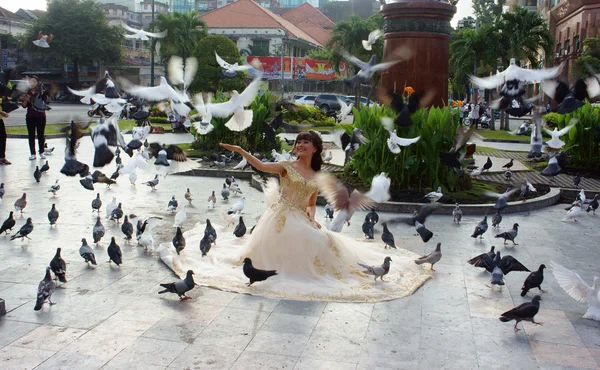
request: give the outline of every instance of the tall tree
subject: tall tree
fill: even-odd
[[[497,2],[494,0],[473,0],[472,3],[473,13],[479,24],[493,24],[497,18],[502,12],[503,7],[505,3],[505,0],[498,0]]]
[[[586,77],[590,76],[592,74],[588,69],[588,64],[596,73],[600,72],[600,38],[588,38],[583,41],[583,49],[581,54],[576,60],[573,68],[574,72],[577,76]]]
[[[28,49],[36,48],[31,41],[37,38],[38,32],[55,35],[49,48],[44,50],[50,58],[64,62],[72,63],[74,67],[75,84],[79,84],[79,65],[100,63],[117,64],[121,63],[121,44],[124,39],[124,31],[120,28],[109,26],[106,21],[103,6],[92,0],[53,0],[48,3],[47,12],[38,19],[28,30],[24,38],[24,47]]]
[[[150,50],[156,50],[158,46],[162,62],[166,64],[169,58],[174,55],[180,56],[185,59],[195,54],[200,40],[208,35],[208,28],[204,21],[199,19],[197,11],[192,11],[184,14],[176,12],[158,15],[153,22],[149,25],[151,30],[162,31],[167,29],[167,36],[162,39],[154,39]]]
[[[212,35],[204,38],[198,43],[195,55],[198,60],[198,72],[191,86],[192,91],[212,92],[238,90],[240,93],[245,87],[245,73],[239,71],[236,77],[232,78],[227,78],[223,76],[222,69],[218,64],[215,57],[215,52],[228,63],[232,64],[237,63],[242,64],[241,57],[236,45],[228,38],[222,35]]]

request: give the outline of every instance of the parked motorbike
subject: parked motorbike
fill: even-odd
[[[123,107],[123,109],[121,110],[119,119],[130,119],[138,110],[137,106],[129,102],[127,102]]]
[[[104,106],[97,103],[95,103],[92,107],[87,113],[89,117],[100,116],[111,117],[113,113],[108,111]]]

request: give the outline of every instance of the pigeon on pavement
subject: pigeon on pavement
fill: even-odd
[[[334,217],[334,210],[330,203],[327,203],[325,207],[326,217],[324,218],[329,219],[333,219]]]
[[[532,302],[527,302],[520,305],[502,314],[499,319],[503,322],[508,322],[513,320],[517,320],[514,327],[515,332],[521,330],[517,328],[518,323],[522,321],[529,321],[536,325],[542,325],[542,322],[535,322],[534,319],[535,315],[539,312],[541,298],[539,295],[535,295]]]
[[[502,257],[500,252],[497,252],[493,260],[491,259],[489,254],[487,253],[482,254],[477,257],[470,260],[469,263],[476,267],[480,267],[485,269],[492,274],[492,285],[504,285],[503,276],[512,271],[524,271],[531,272],[526,267],[513,257],[509,255]]]
[[[595,215],[595,213],[599,206],[598,195],[596,193],[593,199],[588,206],[586,210],[586,212],[588,212],[593,211],[593,215]]]
[[[471,236],[472,238],[476,238],[479,236],[482,240],[484,234],[487,230],[488,229],[487,216],[484,216],[484,219],[478,223],[472,235]]]
[[[118,224],[123,216],[124,213],[122,209],[122,203],[119,203],[117,207],[118,208],[113,209],[110,216],[110,220],[116,221],[117,223]]]
[[[263,281],[267,279],[272,276],[277,275],[277,270],[261,270],[253,267],[252,262],[250,258],[245,258],[244,260],[243,271],[244,275],[249,279],[249,283],[247,283],[248,288],[255,282]]]
[[[133,230],[133,225],[130,221],[127,215],[125,215],[123,224],[121,226],[121,230],[125,236],[125,237],[127,241],[132,240],[134,228]]]
[[[430,263],[431,265],[431,270],[435,271],[436,270],[432,267],[435,263],[439,262],[442,256],[441,249],[441,243],[437,243],[435,250],[424,256],[418,258],[415,262],[418,266],[424,263]]]
[[[57,220],[59,217],[59,213],[56,209],[56,205],[54,204],[53,203],[51,209],[48,213],[48,219],[50,223],[50,225],[55,225]]]
[[[119,266],[122,264],[122,253],[120,247],[116,244],[115,237],[111,237],[111,241],[107,249],[107,251],[109,258],[109,263],[112,262]]]
[[[41,171],[40,171],[38,166],[37,165],[33,174],[34,178],[35,179],[37,183],[39,183],[42,175]]]
[[[95,256],[92,249],[87,243],[86,239],[82,238],[81,240],[82,244],[79,250],[80,255],[88,265],[88,267],[90,263],[93,265],[97,265],[96,261]]]
[[[506,232],[501,233],[496,235],[495,238],[503,238],[504,240],[504,244],[506,244],[506,241],[509,240],[513,242],[513,245],[517,245],[514,240],[517,237],[518,233],[519,224],[515,222],[512,229]]]
[[[457,202],[455,208],[452,213],[453,218],[453,222],[458,223],[461,221],[463,213],[458,203]]]
[[[182,232],[181,227],[177,227],[175,236],[172,240],[172,243],[178,255],[179,255],[181,251],[185,248],[186,244],[186,241],[184,237]]]
[[[56,194],[60,189],[60,185],[58,184],[59,180],[57,179],[53,185],[51,185],[51,188],[47,191],[53,193],[53,196],[56,196]]]
[[[187,296],[186,297],[186,293],[191,290],[195,287],[195,283],[193,277],[194,273],[192,270],[188,270],[185,278],[177,282],[166,284],[159,284],[165,289],[158,292],[158,294],[168,293],[168,292],[177,294],[182,301],[191,299],[191,297]]]
[[[54,292],[56,285],[51,276],[50,271],[50,267],[47,267],[45,276],[43,280],[41,280],[38,286],[36,302],[34,309],[36,311],[41,310],[43,305],[47,300],[50,305],[54,305],[56,303],[51,301],[51,297]]]
[[[101,218],[97,215],[97,220],[95,225],[93,228],[93,239],[94,243],[98,244],[101,239],[105,234],[105,229],[102,223],[101,222]]]
[[[365,221],[370,221],[374,225],[378,223],[379,221],[379,216],[375,210],[373,209],[371,209],[367,214],[365,217]]]
[[[228,199],[230,195],[230,191],[227,187],[227,184],[225,183],[224,182],[223,187],[221,191],[221,194],[223,198],[223,200],[228,200]]]
[[[378,265],[370,266],[360,263],[356,263],[360,266],[366,269],[364,273],[375,276],[375,282],[379,276],[381,281],[383,281],[383,276],[387,274],[389,272],[390,268],[390,262],[392,261],[391,257],[387,256],[384,260],[383,265]]]
[[[492,227],[496,228],[499,227],[500,224],[503,218],[503,217],[499,210],[498,210],[496,214],[492,217]]]
[[[545,290],[541,289],[541,285],[544,279],[543,270],[547,267],[543,264],[541,264],[537,271],[532,272],[526,279],[522,287],[521,296],[524,297],[530,289],[534,288],[538,288],[540,292],[545,293],[547,292]]]
[[[240,214],[244,208],[244,203],[245,197],[242,197],[239,201],[234,204],[227,212],[228,215],[235,214]]]
[[[211,248],[212,242],[210,232],[206,231],[205,230],[203,238],[201,239],[199,247],[203,257],[207,255]]]
[[[184,205],[182,209],[175,215],[174,220],[174,227],[182,227],[185,222],[186,222],[187,218],[186,209],[187,205]]]
[[[369,219],[368,219],[364,221],[362,225],[362,231],[366,238],[367,237],[369,239],[374,239],[374,226],[373,222]]]
[[[239,238],[239,237],[243,237],[245,234],[247,229],[244,223],[243,218],[241,215],[239,218],[239,222],[236,226],[233,232],[234,235]]]
[[[22,241],[26,236],[26,238],[31,239],[28,235],[33,231],[33,227],[32,218],[27,218],[26,222],[19,230],[16,234],[11,236],[10,240],[13,240],[20,237]]]
[[[584,319],[589,319],[597,321],[600,321],[600,277],[594,275],[593,283],[590,287],[577,273],[566,268],[554,262],[551,262],[552,271],[559,285],[564,289],[566,293],[579,302],[588,302],[588,309],[583,316]]]
[[[516,189],[506,189],[506,191],[502,194],[497,193],[489,191],[484,191],[484,194],[490,197],[498,198],[493,208],[499,211],[501,211],[505,208],[507,207],[508,198],[514,193],[521,189],[517,188],[514,188]]]
[[[178,203],[174,196],[172,196],[171,200],[168,202],[168,206],[167,210],[173,213],[175,212],[178,206]]]
[[[383,230],[381,237],[383,242],[385,243],[384,248],[386,250],[388,246],[391,248],[397,249],[395,245],[395,242],[393,234],[389,231],[388,227],[386,222],[382,222]]]
[[[61,248],[57,248],[56,253],[50,263],[50,267],[52,271],[60,282],[65,283],[67,282],[66,275],[66,262],[62,259],[61,254]]]
[[[8,218],[5,220],[0,228],[0,234],[4,233],[8,234],[8,231],[12,231],[13,227],[15,226],[16,222],[13,215],[13,211],[10,211]]]
[[[23,193],[22,197],[16,200],[14,204],[15,211],[23,213],[23,211],[27,204],[26,195],[26,193]]]

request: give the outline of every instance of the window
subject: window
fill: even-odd
[[[579,52],[580,50],[580,40],[579,35],[578,35],[574,37],[574,50],[575,52]]]
[[[556,49],[557,57],[560,57],[562,53],[562,47],[560,43],[558,43]]]
[[[564,44],[565,51],[565,55],[571,54],[570,53],[570,39],[569,39],[565,41],[565,46]]]
[[[269,54],[269,40],[259,39],[255,39],[253,40],[252,51],[252,55],[259,56],[268,56]]]

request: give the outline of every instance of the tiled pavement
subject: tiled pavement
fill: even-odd
[[[298,302],[227,293],[199,286],[191,292],[192,301],[181,302],[174,296],[158,295],[159,283],[174,281],[174,276],[155,256],[144,253],[141,248],[125,244],[116,225],[102,218],[109,236],[116,235],[124,254],[124,265],[117,269],[106,264],[107,236],[95,250],[100,263],[97,269],[88,269],[78,254],[81,237],[90,238],[94,218],[89,205],[96,192],[85,191],[76,180],[60,175],[62,139],[50,141],[59,148],[50,160],[51,171],[36,185],[31,174],[36,162],[28,162],[26,140],[10,139],[8,156],[14,165],[0,167],[0,179],[7,185],[7,193],[0,207],[0,217],[5,218],[15,200],[26,190],[29,202],[24,217],[18,216],[17,229],[27,217],[33,217],[35,226],[31,241],[9,241],[7,236],[0,236],[0,296],[7,301],[8,314],[0,319],[0,368],[5,369],[350,369],[427,368],[600,369],[600,323],[581,318],[587,306],[568,297],[547,269],[541,312],[536,318],[545,326],[525,325],[525,330],[515,334],[511,324],[498,321],[499,313],[525,301],[518,293],[527,273],[514,272],[508,275],[503,289],[489,287],[489,275],[467,264],[466,260],[496,245],[505,254],[511,254],[531,269],[554,260],[578,272],[589,283],[598,275],[600,216],[585,215],[576,223],[559,223],[564,211],[560,205],[527,214],[505,215],[501,232],[517,221],[521,226],[516,246],[502,247],[491,228],[482,241],[468,237],[481,217],[465,217],[461,225],[453,225],[449,217],[432,216],[427,225],[436,235],[425,246],[412,229],[398,226],[392,229],[400,246],[421,253],[431,249],[441,240],[444,259],[436,266],[437,274],[412,296],[394,301],[369,304]],[[163,216],[165,228],[155,234],[157,240],[169,240],[173,237],[172,218],[166,211],[167,202],[173,194],[182,202],[186,186],[197,196],[193,206],[188,208],[187,228],[206,216],[218,222],[218,214],[229,206],[219,201],[217,211],[207,210],[205,200],[211,190],[220,188],[221,179],[168,176],[153,193],[140,183],[152,176],[140,174],[137,188],[129,187],[127,179],[109,189],[96,185],[105,204],[115,195],[128,213]],[[33,312],[35,293],[46,266],[59,246],[63,248],[69,282],[55,292],[56,305]],[[250,221],[263,210],[261,194],[246,184],[242,184],[247,202],[245,213]],[[57,227],[48,226],[45,216],[53,201],[61,213]],[[343,232],[359,238],[363,213],[356,213],[352,225]],[[54,200],[46,190],[58,177],[62,188]],[[91,159],[91,142],[82,140],[81,160]],[[373,247],[379,249],[380,226]],[[169,134],[159,138],[171,141]],[[113,173],[113,166],[103,172]]]

